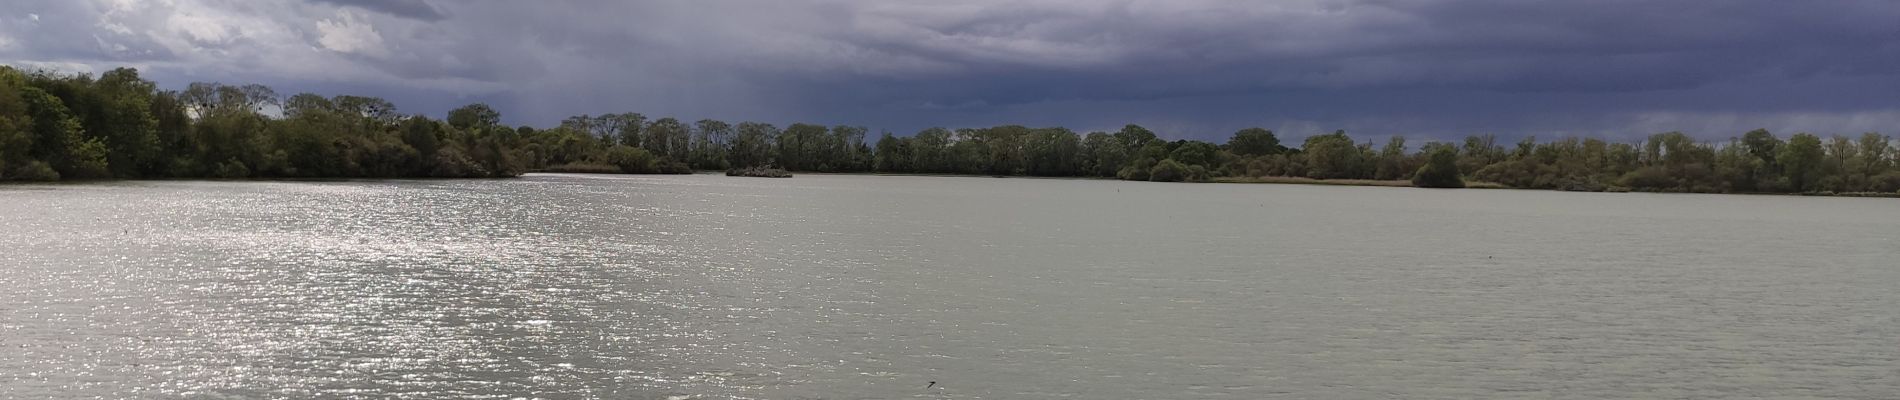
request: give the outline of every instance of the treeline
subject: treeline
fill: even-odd
[[[1079,133],[1063,128],[1032,128],[1014,125],[951,130],[936,127],[902,137],[886,133],[869,143],[863,126],[796,124],[782,128],[766,123],[651,119],[637,113],[573,116],[550,128],[503,126],[497,111],[479,102],[450,111],[444,120],[400,113],[389,101],[371,97],[298,94],[283,98],[265,86],[194,83],[181,91],[165,91],[125,67],[98,75],[25,72],[0,65],[0,180],[300,177],[508,177],[528,171],[667,173],[763,167],[808,171],[1103,177],[1145,181],[1201,181],[1280,177],[1319,179],[1407,180],[1425,187],[1464,187],[1466,179],[1517,188],[1599,191],[1751,192],[1900,192],[1900,169],[1889,137],[1869,132],[1856,138],[1796,134],[1785,140],[1760,129],[1723,142],[1701,142],[1677,132],[1657,134],[1632,144],[1575,137],[1543,142],[1528,138],[1507,147],[1490,135],[1469,137],[1460,142],[1429,142],[1413,150],[1402,136],[1380,145],[1355,140],[1342,131],[1308,137],[1297,147],[1284,146],[1274,132],[1253,127],[1236,132],[1224,143],[1160,139],[1156,133],[1133,124],[1114,132]]]

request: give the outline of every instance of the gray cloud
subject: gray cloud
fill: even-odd
[[[343,6],[351,6],[384,13],[395,16],[427,21],[437,21],[446,17],[439,10],[424,0],[315,0],[324,3],[328,3]]]
[[[492,102],[514,123],[548,125],[567,115],[630,111],[687,118],[862,124],[903,134],[929,126],[1062,125],[1085,131],[1141,122],[1175,137],[1218,138],[1245,126],[1264,126],[1296,136],[1339,128],[1371,136],[1399,134],[1434,138],[1489,132],[1506,136],[1575,134],[1623,138],[1676,129],[1716,140],[1756,127],[1838,133],[1900,128],[1900,26],[1900,9],[1883,0],[1791,4],[1779,1],[1511,1],[1305,0],[1270,2],[1210,0],[883,2],[870,0],[639,2],[177,0],[170,5],[141,2],[28,0],[0,18],[0,59],[39,65],[104,68],[131,63],[171,88],[193,80],[255,81],[290,91],[369,94],[391,98],[408,111],[438,114],[469,101]]]

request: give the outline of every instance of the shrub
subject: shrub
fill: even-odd
[[[10,174],[6,175],[6,179],[32,181],[56,181],[60,179],[60,175],[46,163],[38,161],[32,161],[15,168]]]
[[[659,164],[658,172],[664,174],[690,174],[694,171],[688,164],[676,161],[667,161]]]
[[[1874,176],[1870,179],[1869,186],[1872,191],[1883,192],[1891,192],[1900,191],[1900,171],[1893,171]]]
[[[1430,153],[1428,162],[1417,171],[1412,178],[1412,182],[1415,187],[1432,188],[1462,188],[1466,186],[1463,180],[1457,165],[1457,155],[1455,151],[1449,148],[1441,148]]]
[[[640,174],[661,172],[660,160],[645,150],[628,146],[615,146],[607,150],[605,157],[607,163],[619,167],[621,173]]]
[[[222,163],[219,163],[213,172],[214,176],[218,178],[231,179],[248,178],[251,174],[251,170],[242,162],[234,158]]]
[[[1622,185],[1639,191],[1652,191],[1675,190],[1679,185],[1678,181],[1667,172],[1663,167],[1657,166],[1640,167],[1622,176]]]
[[[103,141],[97,138],[82,141],[72,154],[73,158],[68,172],[61,176],[67,179],[98,179],[111,177],[107,162],[107,150]]]
[[[457,177],[482,177],[489,176],[486,168],[468,158],[463,152],[453,148],[449,148],[438,151],[431,165],[429,176],[450,178]]]
[[[1149,181],[1158,182],[1180,182],[1186,180],[1190,174],[1189,168],[1178,162],[1171,159],[1167,159],[1159,162],[1148,172]]]

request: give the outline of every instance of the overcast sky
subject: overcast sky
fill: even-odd
[[[1085,132],[1141,123],[1171,138],[1221,139],[1240,128],[1260,125],[1292,138],[1340,128],[1365,138],[1399,134],[1421,139],[1492,133],[1505,137],[1579,135],[1623,140],[1670,129],[1719,140],[1759,126],[1781,133],[1900,133],[1900,6],[1890,0],[1797,2],[1776,0],[1405,1],[1224,1],[1202,0],[1110,1],[808,1],[90,0],[9,0],[0,14],[0,62],[80,72],[134,65],[163,87],[180,88],[192,81],[268,84],[283,93],[380,95],[407,112],[441,116],[450,108],[479,100],[498,107],[508,123],[547,126],[569,115],[633,111],[656,117],[861,125],[906,135],[929,126],[1058,125]]]

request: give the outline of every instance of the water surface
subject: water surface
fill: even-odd
[[[1900,386],[1900,201],[1881,199],[1155,183],[1075,180],[810,175],[778,180],[710,176],[604,176],[534,174],[520,179],[305,182],[144,182],[0,187],[0,397],[246,398],[336,396],[436,398],[835,398],[1084,399],[1121,398],[1892,398]]]

